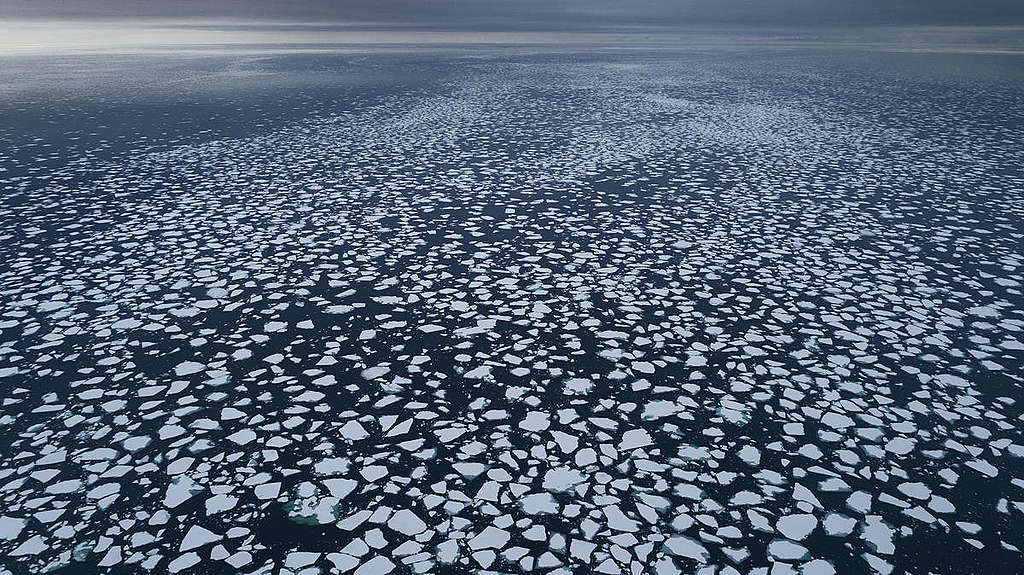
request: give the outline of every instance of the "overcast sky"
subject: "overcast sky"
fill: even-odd
[[[0,0],[0,19],[161,19],[165,18],[258,20],[272,22],[377,23],[393,25],[451,28],[524,30],[577,29],[625,29],[637,27],[720,26],[861,26],[884,25],[1024,25],[1024,0],[581,0]]]

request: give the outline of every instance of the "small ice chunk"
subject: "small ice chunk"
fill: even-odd
[[[328,489],[332,496],[342,500],[357,488],[358,482],[354,480],[345,478],[332,478],[323,481],[324,486]]]
[[[364,379],[368,380],[372,380],[381,377],[386,374],[390,372],[390,367],[382,365],[372,367],[362,370],[361,375]]]
[[[548,415],[545,413],[537,411],[533,411],[528,413],[525,419],[519,423],[519,427],[525,430],[537,432],[545,430],[550,426]]]
[[[342,436],[350,440],[356,441],[364,439],[370,435],[368,431],[356,420],[350,420],[339,430]]]
[[[837,513],[829,513],[825,518],[823,522],[823,528],[828,535],[835,536],[846,536],[853,532],[857,522],[853,518]]]
[[[36,555],[49,548],[45,541],[41,535],[35,535],[27,540],[10,552],[10,556],[14,557],[19,556]]]
[[[803,546],[787,540],[775,539],[770,542],[768,548],[768,553],[773,557],[780,560],[788,561],[803,559],[808,556],[808,550]]]
[[[747,464],[752,466],[756,466],[760,463],[761,457],[760,451],[756,448],[747,444],[737,452],[738,457]]]
[[[803,541],[815,529],[818,523],[817,518],[811,514],[794,514],[781,517],[778,521],[776,527],[781,534],[789,539],[796,541]]]
[[[558,467],[548,470],[545,474],[543,482],[544,489],[556,492],[565,492],[571,490],[577,485],[586,481],[586,476],[571,467]]]
[[[511,538],[510,532],[493,526],[489,526],[467,542],[469,546],[474,551],[488,548],[499,549],[503,548]]]
[[[415,535],[421,533],[427,529],[427,524],[422,521],[417,515],[410,510],[403,509],[394,513],[387,523],[388,527],[408,536]]]
[[[484,365],[486,366],[480,366],[466,372],[463,377],[467,379],[483,379],[489,377],[493,367]]]
[[[223,536],[212,532],[198,525],[193,525],[185,535],[179,547],[179,551],[187,551],[198,548],[211,543],[221,540]]]
[[[193,552],[189,552],[182,555],[171,561],[168,565],[168,569],[169,573],[177,573],[193,566],[200,562],[200,556]]]
[[[176,375],[180,377],[184,377],[204,370],[206,366],[203,364],[193,361],[185,361],[178,364],[174,369]]]
[[[877,516],[868,516],[861,528],[863,538],[876,552],[881,554],[890,555],[895,552],[895,547],[893,543],[893,530],[887,525]]]
[[[544,514],[555,514],[558,510],[558,503],[550,494],[546,493],[535,493],[525,496],[520,499],[520,504],[524,512],[531,515]]]
[[[15,540],[19,535],[24,527],[27,525],[28,521],[24,519],[6,516],[0,516],[0,539],[5,540]]]
[[[687,536],[677,535],[667,539],[664,544],[667,552],[674,555],[693,559],[703,564],[708,562],[710,555],[706,548],[696,540]]]
[[[637,522],[629,518],[615,505],[611,505],[603,508],[602,509],[607,521],[609,527],[614,530],[628,532],[636,532],[639,528]]]
[[[111,324],[111,328],[117,330],[123,330],[134,329],[144,324],[140,321],[132,318],[125,318],[117,321]]]
[[[833,565],[827,561],[822,559],[815,559],[801,565],[800,575],[835,575],[836,571]]]
[[[363,564],[355,570],[355,575],[387,575],[393,572],[396,566],[392,561],[385,557],[381,556],[376,556],[369,561]]]
[[[619,449],[623,451],[630,451],[637,448],[652,445],[653,441],[649,433],[643,429],[628,430],[624,433],[620,444]]]

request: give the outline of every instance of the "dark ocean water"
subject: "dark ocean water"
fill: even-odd
[[[815,51],[551,51],[492,48],[351,54],[6,57],[0,80],[0,573],[520,573],[1022,573],[1024,289],[1024,70],[1019,56]]]

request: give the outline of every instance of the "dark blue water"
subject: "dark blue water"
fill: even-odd
[[[0,565],[12,573],[386,573],[390,572],[715,573],[1018,573],[1024,505],[1022,410],[1024,239],[1024,90],[1017,56],[844,52],[530,52],[483,49],[449,53],[260,56],[12,58],[2,74],[0,184]]]

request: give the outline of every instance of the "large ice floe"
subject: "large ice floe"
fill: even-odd
[[[786,66],[767,67],[739,58],[688,55],[492,56],[438,65],[438,76],[328,114],[273,124],[246,134],[153,145],[4,178],[0,214],[0,572],[326,574],[447,573],[659,574],[1012,573],[1024,563],[1024,438],[1022,434],[1024,231],[1024,91],[1019,86],[917,77],[790,56]]]

